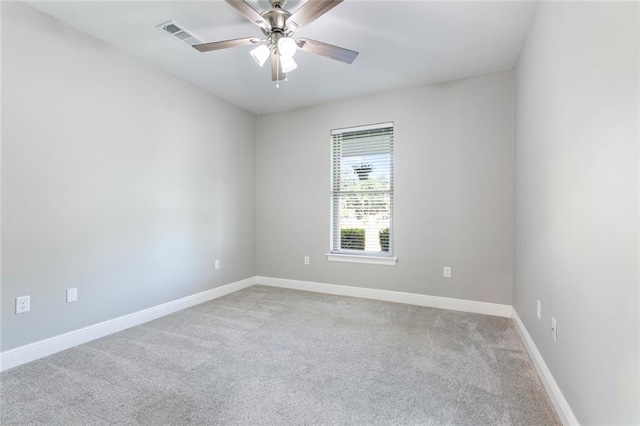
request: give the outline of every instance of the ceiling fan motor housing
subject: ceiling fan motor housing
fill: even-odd
[[[261,28],[263,32],[266,36],[270,36],[271,33],[278,32],[284,34],[286,31],[286,21],[291,15],[291,13],[285,10],[278,7],[275,7],[270,10],[263,12],[261,15],[269,25],[265,28]]]

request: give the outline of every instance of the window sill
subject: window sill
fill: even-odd
[[[372,264],[390,266],[395,266],[397,262],[397,257],[384,257],[370,256],[354,255],[344,254],[328,253],[326,254],[328,261],[339,262],[355,263],[368,264]]]

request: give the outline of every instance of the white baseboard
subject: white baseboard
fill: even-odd
[[[506,305],[449,298],[391,291],[305,281],[256,276],[256,284],[261,285],[330,294],[370,299],[467,312],[514,318],[518,330],[532,359],[536,369],[553,404],[564,425],[579,425],[579,423],[525,327],[512,306]]]
[[[514,308],[513,316],[518,330],[532,359],[541,380],[554,406],[564,425],[579,425],[578,421],[551,373],[544,360],[523,323]]]
[[[164,316],[192,306],[230,294],[256,284],[256,277],[252,277],[225,285],[136,312],[43,340],[26,345],[0,353],[0,372],[70,348]]]
[[[391,291],[296,280],[257,276],[232,283],[133,313],[26,345],[0,353],[0,372],[61,351],[167,315],[192,306],[212,300],[258,284],[262,285],[384,301],[505,317],[512,317],[554,406],[564,425],[580,425],[532,339],[517,313],[511,306],[499,304]]]
[[[506,317],[512,317],[512,307],[507,305],[450,298],[384,290],[330,284],[277,278],[257,276],[256,280],[257,284],[269,286],[331,294],[400,303],[475,313]]]

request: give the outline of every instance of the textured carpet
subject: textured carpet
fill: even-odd
[[[257,286],[233,294],[15,368],[1,374],[0,405],[2,425],[24,424],[93,425],[177,424],[272,425],[304,424],[465,425],[556,425],[560,423],[511,320],[497,317]]]

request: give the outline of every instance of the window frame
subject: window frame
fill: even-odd
[[[330,154],[331,169],[330,178],[330,230],[329,251],[326,255],[329,261],[354,263],[360,263],[395,266],[398,258],[394,256],[394,208],[394,147],[395,123],[391,121],[360,126],[332,129],[330,141],[331,145]],[[340,208],[335,208],[337,198],[350,191],[336,191],[342,181],[339,175],[335,172],[336,160],[336,136],[374,131],[385,129],[391,129],[389,140],[389,190],[372,191],[370,193],[389,194],[389,250],[378,252],[342,249],[336,249],[336,240],[341,241],[341,224]],[[345,158],[340,155],[340,159]],[[341,180],[336,181],[336,177]],[[364,190],[363,194],[368,193]]]

